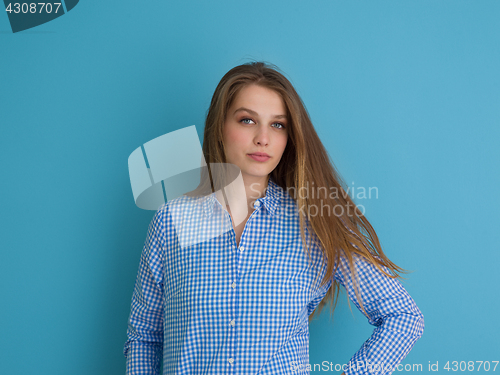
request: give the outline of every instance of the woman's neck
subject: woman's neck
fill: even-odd
[[[216,192],[217,198],[224,208],[231,212],[238,212],[241,216],[245,212],[250,213],[254,211],[253,205],[256,200],[265,196],[269,180],[269,176],[257,179],[255,178],[244,178],[240,177],[224,188],[224,193],[221,191]],[[226,201],[230,207],[228,210],[224,201]],[[225,200],[223,197],[225,194]]]

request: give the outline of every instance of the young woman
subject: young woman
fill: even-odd
[[[133,295],[125,352],[128,374],[158,374],[163,359],[163,374],[309,374],[309,320],[330,300],[333,312],[341,284],[347,291],[349,297],[376,328],[371,336],[342,368],[344,374],[390,374],[409,352],[424,330],[423,315],[398,280],[404,270],[390,261],[383,252],[374,229],[346,193],[345,186],[317,135],[302,101],[289,81],[273,66],[258,61],[234,67],[224,76],[215,90],[205,123],[203,151],[209,171],[196,190],[159,207],[149,227]],[[217,166],[237,166],[237,177],[226,170]]]

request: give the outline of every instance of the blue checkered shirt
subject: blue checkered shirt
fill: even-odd
[[[246,223],[238,246],[229,214],[213,194],[201,198],[182,196],[166,203],[158,209],[149,226],[133,294],[124,353],[127,359],[127,374],[158,374],[163,360],[163,375],[184,374],[263,374],[309,374],[309,341],[308,318],[326,294],[333,281],[320,285],[327,268],[319,246],[312,247],[310,260],[302,245],[299,224],[299,211],[294,199],[270,178],[265,196],[255,202],[253,212]],[[360,282],[360,291],[369,323],[376,328],[343,369],[346,375],[391,374],[424,332],[423,315],[399,281],[385,276],[372,265],[358,257],[355,264]],[[345,260],[342,256],[334,278],[345,287],[352,302],[359,308]],[[306,230],[306,239],[310,239],[310,232]]]

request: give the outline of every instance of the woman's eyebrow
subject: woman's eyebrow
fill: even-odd
[[[258,117],[258,113],[250,109],[244,107],[240,107],[234,111],[233,115],[240,111],[245,111],[249,113],[254,116]],[[287,118],[287,116],[282,114],[283,115],[274,115],[273,118]]]

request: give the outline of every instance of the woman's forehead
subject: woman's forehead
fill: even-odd
[[[251,114],[256,115],[259,109],[264,110],[272,110],[277,113],[272,113],[277,116],[286,116],[287,108],[285,102],[280,93],[262,86],[256,85],[247,85],[237,92],[230,105],[228,108],[233,114],[237,111],[246,111]]]

